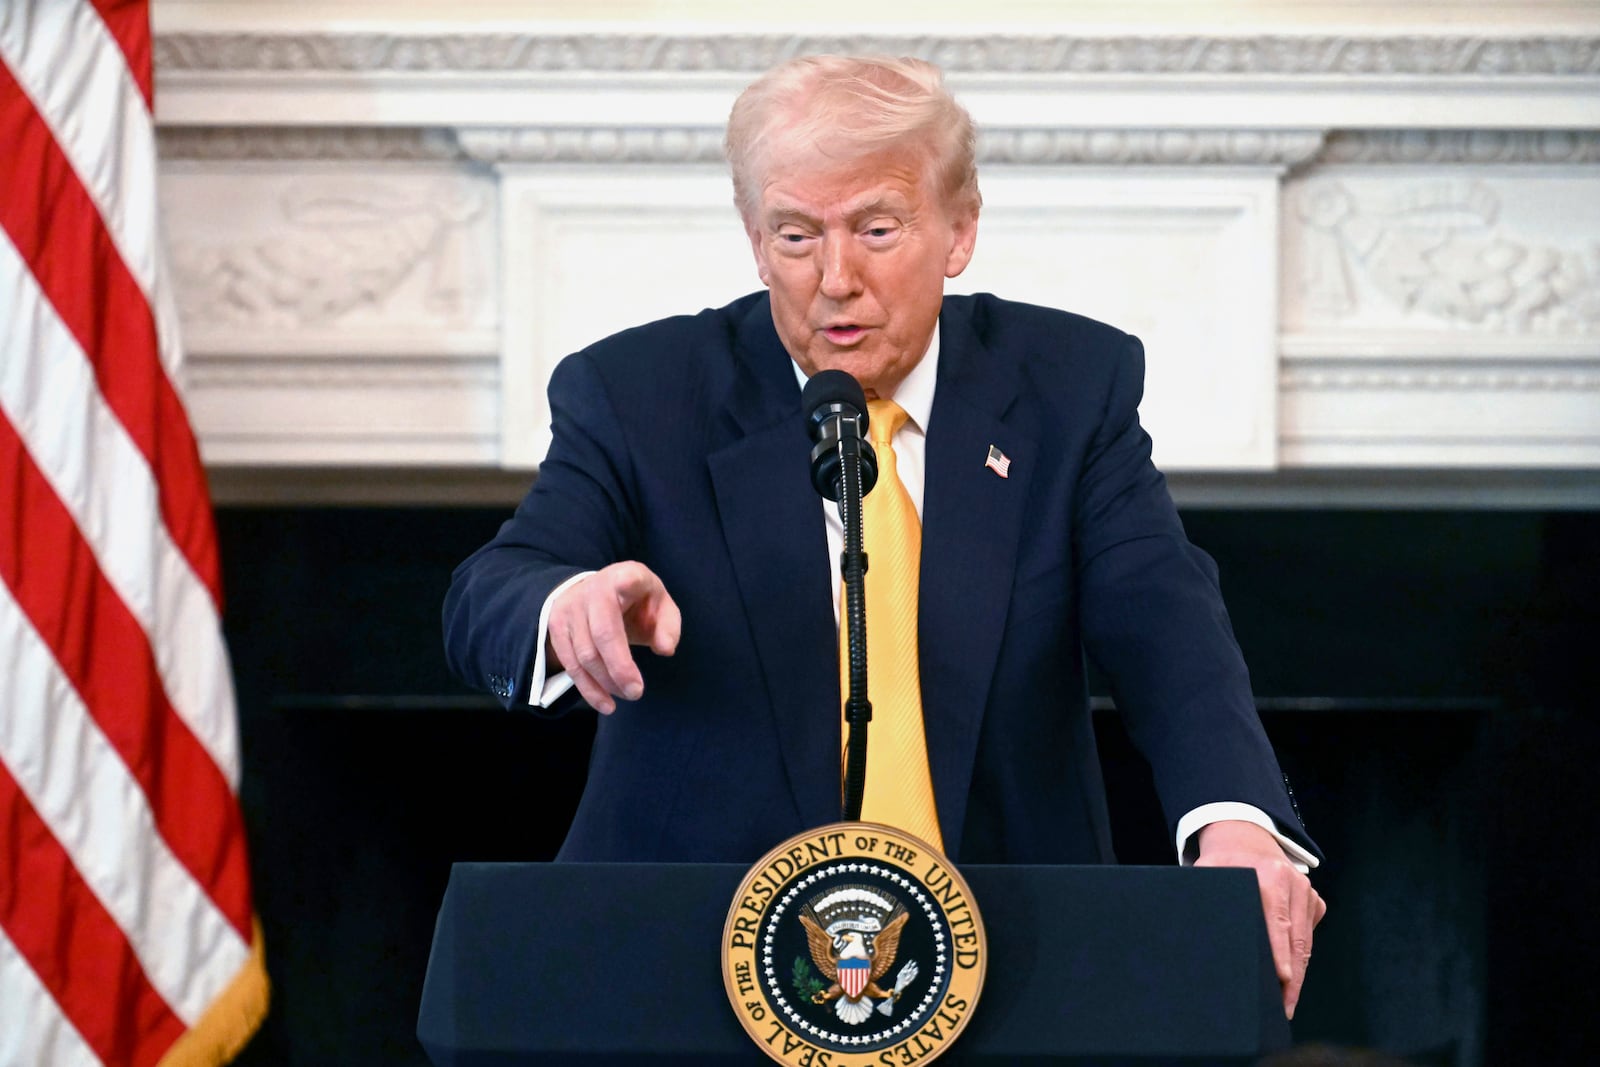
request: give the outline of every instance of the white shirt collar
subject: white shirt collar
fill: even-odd
[[[937,367],[940,351],[940,328],[937,323],[926,352],[901,383],[892,398],[907,414],[909,421],[925,435],[931,412],[937,380]],[[797,382],[803,389],[808,377],[797,363],[792,363]]]

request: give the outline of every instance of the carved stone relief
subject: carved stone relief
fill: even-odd
[[[977,156],[980,163],[1204,166],[1208,165],[1294,166],[1314,156],[1323,145],[1320,131],[1272,130],[1149,130],[1015,129],[983,131],[978,138]],[[643,162],[716,163],[722,162],[722,130],[707,128],[527,128],[511,129],[462,129],[457,136],[466,156],[484,162],[564,162],[603,163]]]
[[[1566,369],[1531,370],[1506,367],[1499,369],[1431,369],[1414,366],[1390,367],[1329,367],[1312,370],[1286,370],[1280,375],[1279,386],[1282,391],[1419,391],[1435,393],[1477,391],[1490,392],[1573,393],[1600,391],[1600,372]]]
[[[463,158],[453,132],[443,128],[325,126],[327,127],[285,126],[165,126],[158,128],[158,149],[162,161],[349,160],[374,161],[448,161]]]
[[[1455,328],[1523,334],[1588,335],[1600,330],[1600,211],[1580,209],[1582,195],[1600,199],[1600,180],[1508,182],[1445,178],[1378,182],[1328,177],[1305,182],[1291,199],[1291,221],[1299,239],[1293,243],[1288,276],[1295,303],[1288,318],[1290,327],[1329,325],[1422,329]],[[1506,201],[1515,197],[1519,210],[1513,218]]]
[[[1584,164],[1600,162],[1600,130],[1457,130],[1417,129],[1340,131],[1330,136],[1322,153],[1314,159],[1316,164],[1387,164],[1410,165],[1463,164],[1477,165]]]
[[[823,52],[907,54],[933,60],[950,72],[1056,74],[1334,74],[1348,76],[1400,75],[1510,77],[1533,74],[1562,76],[1600,73],[1600,40],[1584,36],[1394,36],[1266,35],[1233,37],[1159,36],[795,34],[650,34],[476,33],[400,34],[362,32],[342,34],[167,33],[155,39],[155,65],[165,71],[362,71],[669,72],[748,72],[764,70],[794,55]]]
[[[180,312],[186,328],[243,330],[320,329],[339,323],[373,326],[419,323],[442,329],[480,327],[494,319],[483,293],[494,280],[483,264],[492,263],[485,224],[490,192],[475,182],[442,178],[281,175],[227,175],[221,173],[172,176],[163,184],[167,215],[173,220],[170,250]]]
[[[978,150],[980,162],[1014,163],[1031,165],[1088,164],[1099,165],[1192,166],[1215,165],[1289,167],[1304,163],[1322,149],[1322,131],[1225,129],[1209,130],[1162,129],[1158,130],[1087,129],[991,130],[980,133]]]
[[[1325,136],[1317,130],[1016,128],[980,130],[978,148],[979,163],[1157,165],[1262,165],[1300,167],[1308,165],[1564,164],[1600,164],[1600,130],[1340,130]],[[287,161],[292,160],[542,162],[722,162],[721,129],[708,127],[545,127],[315,127],[287,126],[162,126],[157,133],[162,161]]]

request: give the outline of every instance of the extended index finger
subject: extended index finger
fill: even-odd
[[[648,646],[659,655],[670,655],[675,650],[681,630],[681,612],[659,577],[647,567],[637,561],[616,565],[614,589],[618,605],[623,615],[629,643]]]
[[[606,567],[600,574],[607,582],[620,610],[624,612],[659,595],[665,595],[664,585],[651,569],[636,561],[624,561]]]
[[[643,679],[633,658],[623,614],[627,596],[612,589],[612,595],[595,596],[588,601],[587,628],[597,662],[584,664],[609,691],[628,700],[637,700],[643,693]]]
[[[648,632],[641,635],[655,653],[665,656],[672,655],[677,646],[681,632],[682,620],[681,611],[663,586],[660,595],[660,601],[655,606],[645,627]]]

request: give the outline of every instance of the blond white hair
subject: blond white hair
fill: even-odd
[[[758,213],[762,183],[775,151],[808,150],[833,161],[846,162],[889,148],[908,147],[924,156],[931,176],[950,214],[976,213],[981,205],[975,162],[976,132],[970,115],[945,88],[941,69],[931,63],[910,57],[817,55],[794,58],[768,72],[741,92],[730,114],[724,146],[732,172],[735,203],[748,226]]]

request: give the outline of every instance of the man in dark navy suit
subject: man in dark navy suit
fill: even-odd
[[[1255,868],[1291,1015],[1324,905],[1304,874],[1320,857],[1300,825],[1262,730],[1209,558],[1188,543],[1137,416],[1144,365],[1137,340],[1080,316],[986,297],[944,297],[944,280],[961,274],[974,252],[980,204],[971,120],[945,90],[937,68],[912,60],[807,57],[783,65],[745,90],[730,119],[727,145],[738,207],[766,290],[725,307],[625,331],[563,361],[552,377],[553,443],[532,491],[495,539],[459,567],[445,603],[446,651],[457,674],[513,703],[561,711],[581,701],[601,713],[585,794],[561,855],[583,860],[752,860],[784,837],[839,817],[838,519],[811,489],[800,385],[820,369],[843,369],[906,416],[891,440],[900,482],[920,518],[920,600],[915,614],[926,766],[937,835],[956,862],[1113,862],[1087,699],[1085,652],[1106,672],[1132,735],[1151,764],[1181,861]]]

